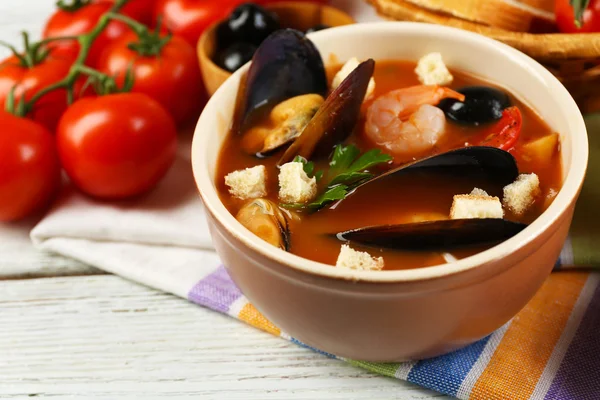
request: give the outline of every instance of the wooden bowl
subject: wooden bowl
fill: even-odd
[[[339,9],[329,6],[310,3],[289,1],[291,2],[279,2],[265,7],[277,14],[283,27],[292,28],[305,31],[309,28],[318,24],[325,24],[333,27],[338,26],[351,24],[355,22],[353,18]],[[212,59],[216,51],[216,29],[220,21],[210,26],[203,34],[198,41],[197,50],[200,68],[207,92],[210,97],[220,87],[223,82],[231,76],[231,73],[221,68],[214,63]]]

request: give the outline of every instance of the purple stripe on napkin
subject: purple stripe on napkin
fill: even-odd
[[[220,266],[215,271],[198,282],[190,291],[187,296],[189,300],[195,303],[212,309],[219,312],[227,313],[230,307],[242,294],[232,281],[224,267]]]
[[[600,285],[596,290],[588,308],[572,342],[563,360],[555,378],[545,398],[547,400],[567,400],[600,399]]]

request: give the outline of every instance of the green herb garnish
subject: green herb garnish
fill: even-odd
[[[293,162],[299,162],[303,164],[303,169],[309,178],[315,177],[318,182],[321,179],[323,175],[323,171],[316,171],[315,173],[315,167],[314,163],[307,160],[303,157],[301,156],[296,156],[293,160]]]
[[[326,175],[329,182],[324,190],[313,202],[306,204],[286,204],[285,207],[292,208],[305,208],[316,211],[335,201],[342,200],[355,188],[373,178],[374,174],[368,172],[368,169],[391,161],[392,157],[383,153],[377,149],[370,150],[361,155],[359,149],[353,145],[344,146],[340,145],[335,147],[331,160],[329,164],[330,168]],[[301,157],[296,157],[294,161],[303,163],[305,171],[309,177],[316,176],[318,181],[322,176],[324,171],[319,171],[314,174],[314,164]]]

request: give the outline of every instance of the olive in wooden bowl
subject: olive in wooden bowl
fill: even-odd
[[[211,96],[228,77],[236,70],[250,60],[255,50],[260,44],[263,39],[275,30],[283,28],[293,28],[306,33],[311,33],[331,27],[351,24],[355,22],[349,15],[334,7],[312,3],[291,1],[277,3],[262,7],[252,3],[246,3],[239,6],[224,20],[216,23],[209,27],[200,38],[197,47],[200,67],[207,92]]]

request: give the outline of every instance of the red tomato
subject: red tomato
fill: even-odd
[[[14,221],[25,217],[47,205],[57,191],[60,181],[60,167],[52,134],[41,125],[33,121],[17,117],[4,111],[0,111],[0,125],[2,129],[0,136],[0,222]]]
[[[561,32],[568,33],[579,33],[600,32],[600,0],[590,0],[589,4],[583,14],[583,23],[580,29],[575,25],[575,17],[573,8],[570,3],[570,0],[555,0],[555,10],[556,22]]]
[[[161,15],[163,24],[173,33],[186,39],[191,45],[195,47],[198,40],[204,30],[215,21],[224,19],[235,6],[243,2],[243,0],[221,0],[217,1],[211,0],[157,0],[154,11],[155,22]]]
[[[66,111],[61,119],[57,132],[57,143],[59,156],[63,167],[75,185],[85,193],[95,197],[106,199],[123,199],[141,194],[153,188],[166,173],[174,160],[177,146],[176,128],[172,118],[160,104],[145,94],[137,93],[122,93],[93,98],[85,98],[76,102]]]
[[[56,56],[52,54],[37,65],[29,67],[21,64],[16,56],[11,56],[0,63],[0,106],[3,111],[10,91],[14,88],[15,99],[19,101],[23,96],[27,100],[42,89],[64,78],[68,73],[73,60],[71,56],[63,55]],[[67,108],[66,90],[58,90],[49,93],[41,98],[35,105],[28,117],[42,124],[53,132],[62,114]]]
[[[109,1],[102,2],[85,5],[73,12],[65,11],[60,9],[53,14],[48,21],[44,29],[43,34],[43,38],[80,35],[88,32],[94,28],[101,16],[110,10],[112,5]],[[119,21],[111,21],[104,31],[99,35],[93,44],[87,59],[86,63],[95,67],[98,58],[105,47],[113,41],[131,30],[126,24]],[[66,51],[78,52],[79,47],[78,43],[72,40],[64,40],[50,43],[53,48],[60,48]]]
[[[267,5],[273,3],[284,2],[290,0],[255,0],[252,2],[263,5]],[[303,1],[314,3],[322,4],[326,4],[330,1],[326,0],[305,0]]]
[[[515,106],[504,109],[502,116],[491,128],[491,132],[487,134],[485,138],[478,143],[479,146],[486,146],[495,147],[504,150],[508,150],[512,148],[520,136],[522,125],[522,115],[518,107]]]
[[[134,85],[131,92],[145,93],[163,105],[166,110],[170,112],[177,124],[187,121],[198,116],[204,102],[204,91],[194,48],[181,37],[173,36],[157,56],[142,56],[127,46],[140,40],[133,32],[118,40],[106,49],[99,61],[97,66],[99,70],[111,76],[116,76],[118,86],[123,85],[126,72],[129,68],[133,68],[134,76]]]
[[[152,25],[153,13],[153,9],[155,0],[129,0],[123,7],[119,12],[130,17],[148,26]],[[97,0],[100,1],[107,1],[114,4],[117,0]]]

